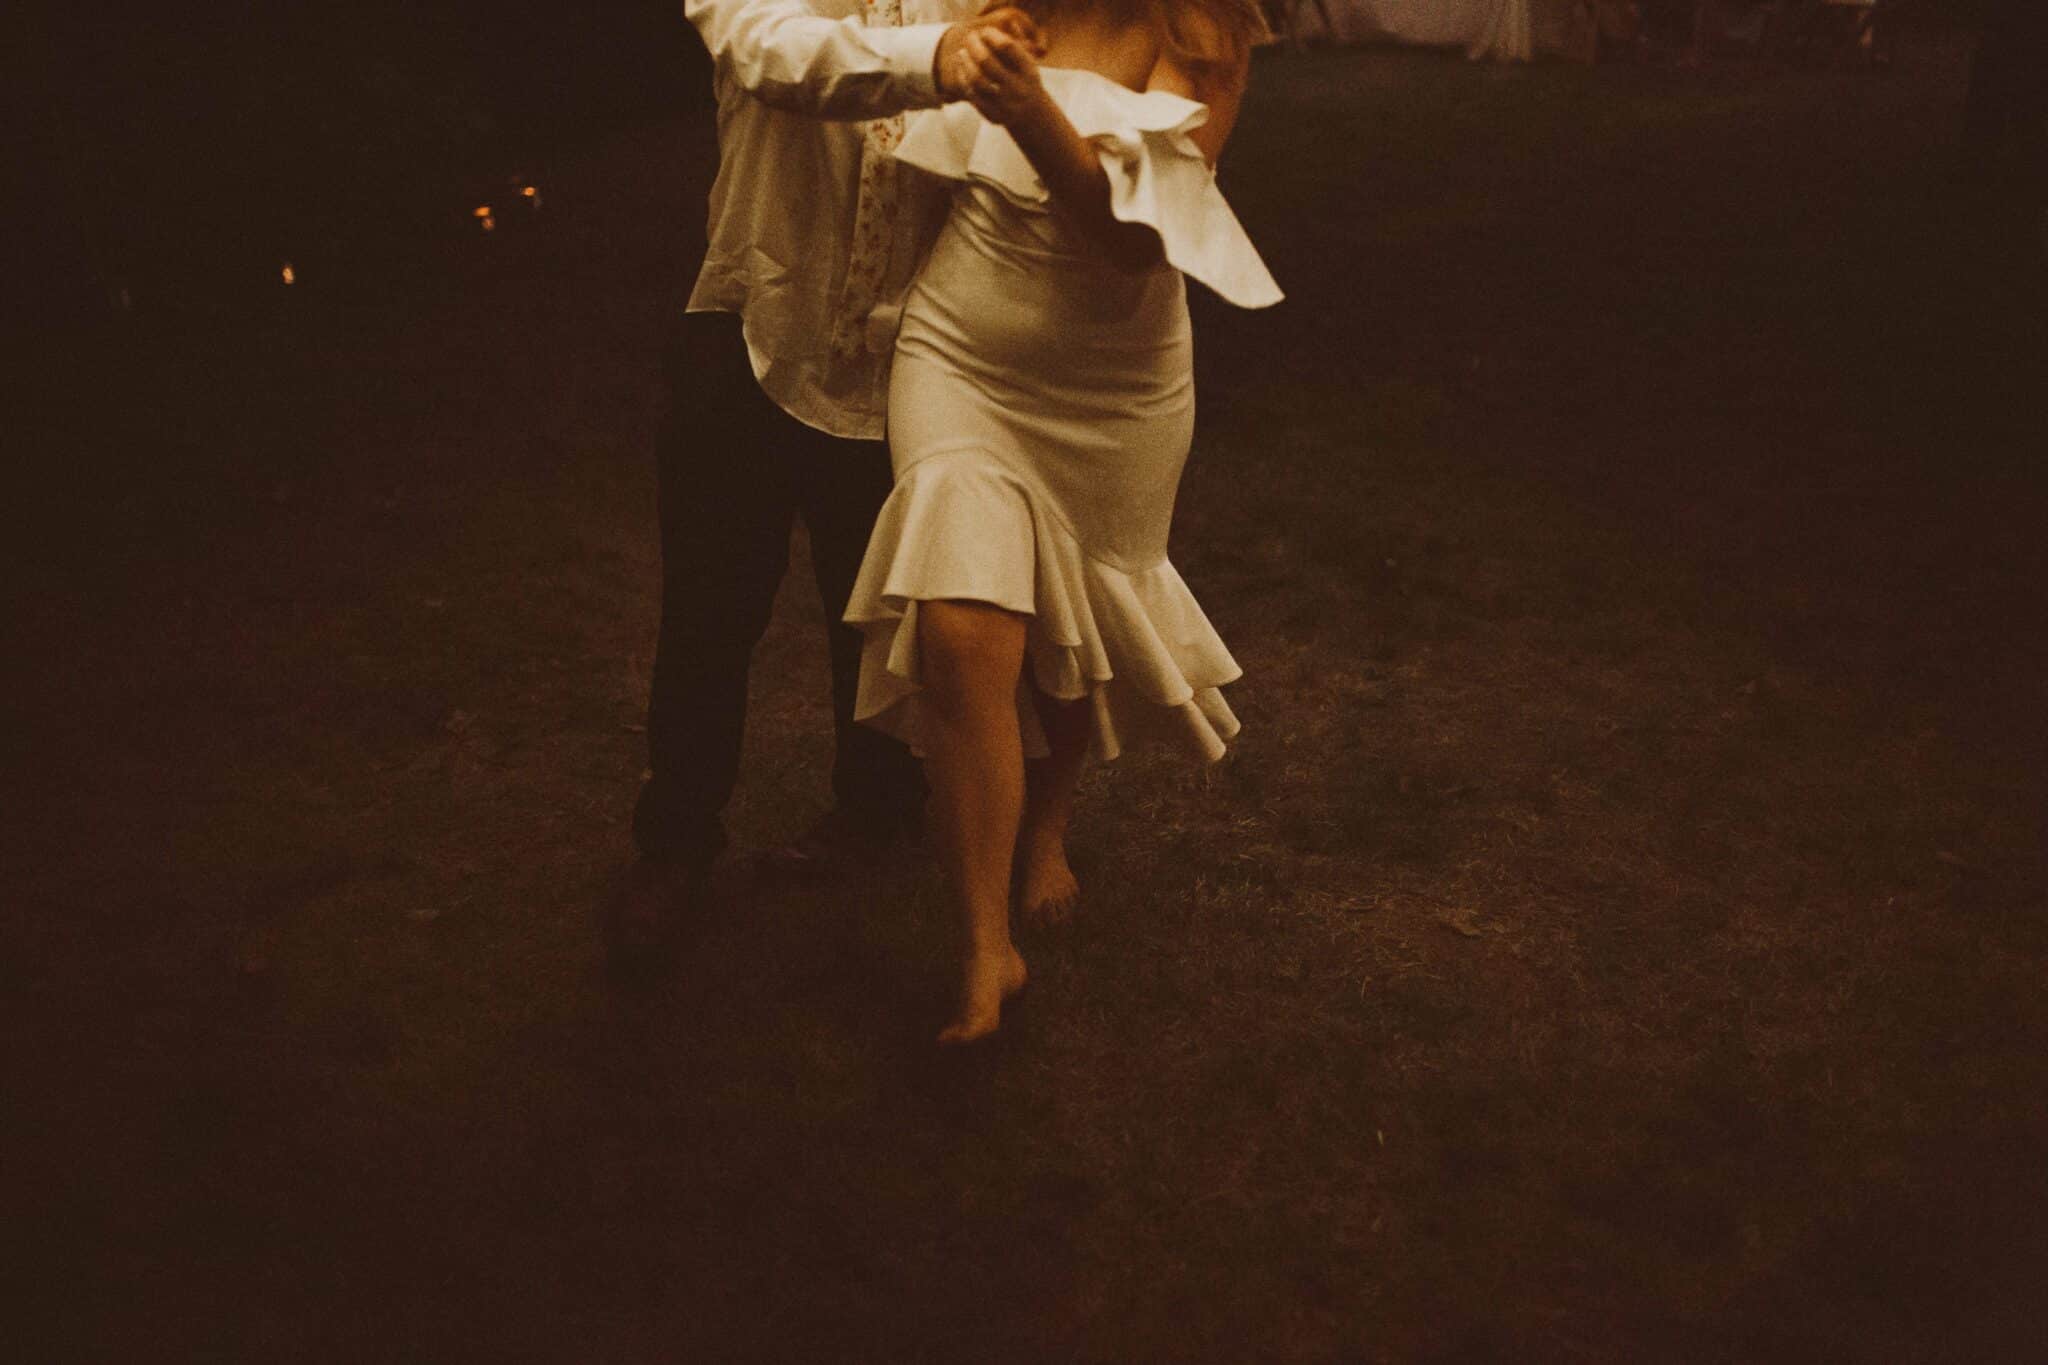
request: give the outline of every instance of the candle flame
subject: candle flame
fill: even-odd
[[[283,284],[292,286],[296,281],[296,273],[292,264],[286,261],[281,268],[281,279]]]

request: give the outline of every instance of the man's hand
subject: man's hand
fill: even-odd
[[[972,19],[952,25],[941,36],[934,58],[933,74],[940,96],[947,101],[967,99],[1002,80],[1002,52],[1023,53],[1034,66],[1046,49],[1038,25],[1021,9],[1005,6],[987,10]]]

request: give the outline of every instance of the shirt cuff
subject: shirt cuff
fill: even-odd
[[[862,38],[879,52],[888,64],[892,76],[911,107],[934,107],[942,103],[933,70],[939,39],[950,25],[941,23],[878,27],[861,29]]]

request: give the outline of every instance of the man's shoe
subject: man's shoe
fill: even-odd
[[[710,878],[707,868],[642,858],[630,865],[623,884],[606,908],[604,926],[610,964],[615,971],[637,972],[672,964],[675,954],[708,913]]]
[[[834,807],[794,841],[758,854],[755,865],[755,876],[764,883],[785,884],[816,881],[833,874],[875,864],[912,841],[922,826],[917,818],[879,822],[856,820],[842,807]]]

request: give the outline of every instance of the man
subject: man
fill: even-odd
[[[686,12],[710,52],[719,107],[720,169],[711,194],[708,251],[668,365],[671,404],[657,443],[664,596],[648,718],[650,773],[633,814],[638,857],[613,908],[614,947],[630,954],[663,947],[686,916],[702,908],[710,866],[726,842],[720,816],[737,779],[751,650],[764,630],[784,571],[793,516],[805,518],[829,630],[835,729],[834,812],[781,861],[813,869],[847,847],[887,845],[920,817],[925,789],[917,762],[898,744],[852,721],[861,636],[839,621],[878,511],[893,482],[882,431],[895,318],[915,264],[917,229],[929,210],[891,158],[904,110],[964,97],[977,69],[1011,43],[1040,48],[1035,25],[1014,8],[973,17],[977,0],[687,0]]]

